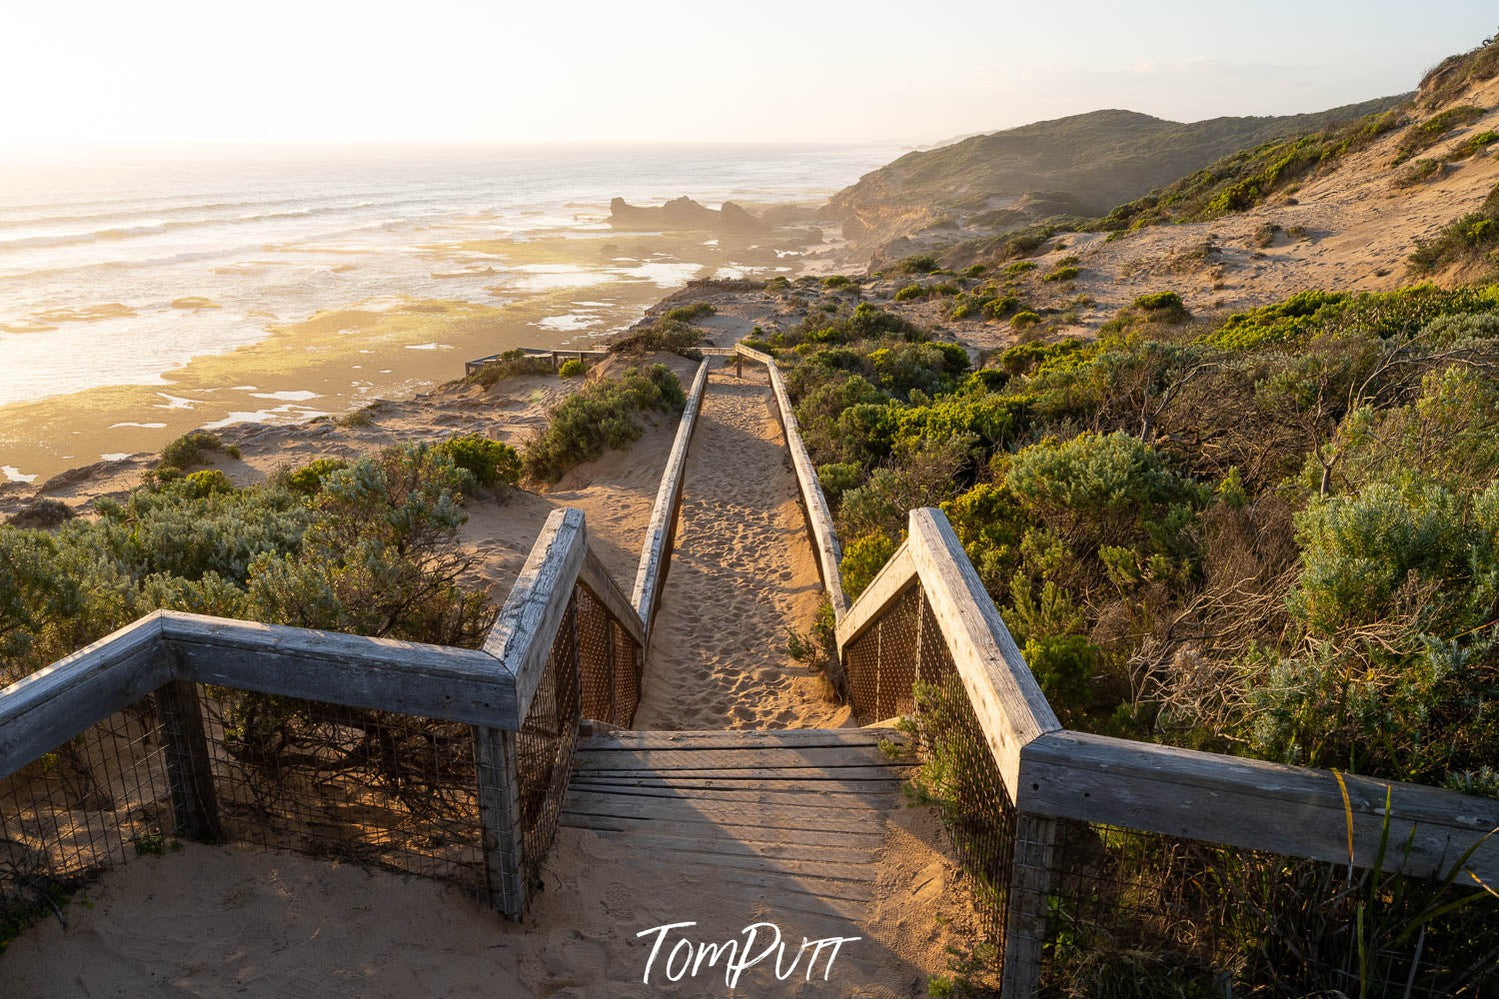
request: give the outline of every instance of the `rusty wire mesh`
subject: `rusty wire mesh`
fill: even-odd
[[[223,834],[230,841],[370,864],[450,882],[477,892],[483,888],[484,874],[472,730],[464,724],[221,688],[205,688],[203,702],[208,749]]]
[[[579,667],[580,587],[578,587],[560,625],[543,672],[521,728],[516,737],[516,764],[519,801],[521,846],[525,874],[532,884],[540,883],[541,867],[557,829],[570,775],[582,712],[582,687]]]
[[[102,868],[140,853],[159,852],[175,830],[161,725],[150,699],[125,708],[0,781],[0,941],[31,920],[54,910],[66,894],[86,882]]]
[[[913,692],[916,681],[923,598],[919,586],[911,586],[861,635],[846,646],[848,700],[857,720],[863,725],[912,713]]]
[[[1092,995],[1130,981],[1138,994],[1295,996],[1328,995],[1443,997],[1492,995],[1499,986],[1499,901],[1474,886],[1407,877],[1069,820],[1060,822],[1053,854],[1044,982],[1054,995]]]
[[[845,649],[850,701],[857,719],[866,723],[905,715],[920,763],[912,779],[912,792],[939,810],[958,859],[968,875],[985,940],[983,950],[994,970],[1000,970],[1016,829],[1016,812],[930,605],[918,584],[905,591],[877,621]]]
[[[642,658],[639,646],[607,610],[605,606],[580,584],[576,591],[578,622],[578,663],[581,685],[582,717],[623,728],[631,725],[639,698],[642,668]]]

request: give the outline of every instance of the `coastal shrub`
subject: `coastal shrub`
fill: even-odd
[[[549,375],[553,372],[548,356],[529,354],[517,348],[500,354],[495,360],[487,362],[474,372],[467,376],[466,381],[478,384],[486,388],[491,388],[500,381],[512,377]]]
[[[295,493],[305,496],[313,496],[321,489],[323,481],[329,474],[347,467],[348,461],[337,458],[324,457],[316,459],[309,463],[287,473],[283,480],[284,487]]]
[[[442,448],[420,444],[391,447],[327,475],[309,510],[313,515],[295,549],[263,551],[251,560],[246,576],[246,610],[253,619],[379,637],[472,647],[481,637],[489,621],[488,604],[481,592],[462,585],[478,560],[457,533],[465,518],[461,508],[462,488],[468,477]]]
[[[1039,266],[1035,260],[1017,260],[1009,263],[1002,267],[1000,273],[1008,277],[1015,277],[1029,271],[1036,270]]]
[[[928,290],[924,286],[913,283],[904,286],[895,292],[894,300],[899,302],[922,298],[928,296]]]
[[[587,366],[585,362],[578,358],[570,358],[562,363],[558,371],[559,376],[563,378],[571,378],[583,375],[587,370]]]
[[[1421,158],[1416,160],[1399,173],[1392,182],[1395,187],[1403,188],[1417,185],[1441,173],[1445,164],[1441,160],[1430,158]]]
[[[193,464],[201,462],[205,453],[224,452],[226,448],[218,436],[210,432],[202,430],[194,430],[171,441],[161,452],[161,464],[173,468],[184,469]]]
[[[652,324],[631,331],[611,341],[609,345],[610,352],[632,356],[641,356],[661,352],[670,352],[694,360],[701,360],[702,355],[698,348],[705,338],[701,330],[680,319],[663,318]]]
[[[482,488],[500,485],[515,486],[519,482],[522,470],[520,453],[511,445],[476,434],[469,434],[446,439],[432,446],[436,453],[447,457],[453,465],[471,475],[475,483]]]
[[[597,379],[552,408],[547,428],[526,441],[522,454],[522,467],[526,475],[543,482],[555,482],[572,467],[600,457],[606,449],[625,447],[643,434],[642,418],[649,412],[678,410],[686,401],[678,377],[665,366],[657,364],[645,369],[630,367],[617,377]]]
[[[7,522],[11,527],[49,529],[57,527],[74,518],[75,513],[65,502],[50,498],[40,498],[29,504],[10,517]]]
[[[854,600],[863,592],[895,552],[899,544],[884,532],[875,531],[853,539],[844,549],[843,558],[839,566],[842,585],[849,599]]]
[[[1417,240],[1415,251],[1409,257],[1410,268],[1417,273],[1431,273],[1454,264],[1486,260],[1499,243],[1499,185],[1495,185],[1480,209],[1452,221],[1430,240]]]
[[[374,406],[365,406],[334,417],[333,422],[340,427],[349,428],[361,428],[373,426],[375,422],[371,410]]]
[[[1011,326],[1019,332],[1041,324],[1042,318],[1037,312],[1027,310],[1016,313],[1010,317]]]
[[[1447,109],[1425,121],[1411,126],[1397,148],[1396,156],[1391,165],[1398,166],[1439,141],[1453,130],[1477,120],[1486,114],[1484,109],[1469,105],[1459,105]]]
[[[182,481],[182,487],[186,495],[196,499],[217,493],[232,492],[236,488],[221,469],[204,469],[187,474]]]
[[[1485,151],[1499,140],[1499,132],[1491,130],[1485,130],[1472,135],[1467,139],[1450,154],[1453,159],[1465,159]]]
[[[1072,355],[1089,348],[1088,340],[1069,338],[1050,344],[1037,342],[1017,344],[1007,348],[1000,354],[996,362],[1000,370],[1010,376],[1021,376],[1031,374],[1047,362]]]
[[[1367,147],[1407,122],[1403,106],[1373,112],[1357,120],[1317,132],[1268,142],[1254,148],[1237,151],[1169,185],[1113,209],[1105,218],[1087,224],[1090,230],[1120,233],[1159,223],[1204,221],[1249,209],[1276,194],[1289,192],[1294,186],[1352,153]]]
[[[924,274],[938,270],[938,262],[934,256],[925,254],[919,254],[904,258],[897,266],[898,271],[908,274]]]
[[[1147,319],[1154,322],[1171,323],[1180,323],[1190,319],[1190,314],[1179,294],[1173,291],[1163,291],[1139,296],[1133,301],[1133,307]]]
[[[1011,293],[1007,293],[992,299],[983,306],[984,315],[991,319],[1002,319],[1010,317],[1020,312],[1029,311],[1024,302],[1017,296]]]
[[[831,275],[823,279],[822,284],[825,289],[832,290],[839,290],[858,286],[858,282],[851,278],[845,275]]]
[[[867,476],[864,467],[856,462],[834,462],[819,466],[818,471],[819,484],[832,508],[836,510],[845,492],[860,485]]]
[[[963,276],[971,279],[983,276],[989,269],[986,265],[980,263],[976,263],[966,268],[962,273]]]
[[[716,308],[710,303],[700,301],[686,305],[675,307],[667,311],[663,316],[663,320],[668,323],[692,323],[698,320],[716,314]]]
[[[1081,268],[1075,264],[1064,264],[1060,263],[1055,268],[1042,276],[1042,280],[1048,282],[1062,282],[1074,280],[1081,274]]]

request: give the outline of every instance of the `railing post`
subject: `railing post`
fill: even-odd
[[[521,824],[515,732],[477,725],[474,729],[476,774],[488,903],[508,918],[519,921],[524,914],[527,887],[523,863],[523,841]]]
[[[1041,980],[1049,901],[1053,875],[1057,819],[1026,812],[1017,812],[1014,839],[1014,858],[1010,879],[1004,942],[1003,976],[1001,993],[1007,999],[1028,999],[1038,994]]]
[[[220,842],[223,835],[197,684],[175,678],[153,692],[153,701],[162,725],[162,738],[176,831],[182,837],[203,842]]]

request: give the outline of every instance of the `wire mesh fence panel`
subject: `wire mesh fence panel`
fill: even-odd
[[[555,834],[567,789],[582,711],[582,696],[579,665],[579,600],[575,594],[559,628],[542,675],[521,728],[516,737],[516,768],[519,796],[522,854],[526,875],[532,883],[538,883],[544,858]]]
[[[223,833],[227,840],[376,865],[454,883],[477,892],[483,889],[484,873],[472,733],[468,725],[223,688],[204,689],[205,733]]]
[[[1054,858],[1044,982],[1049,995],[1076,996],[1108,993],[1128,982],[1132,994],[1297,996],[1432,997],[1492,995],[1499,986],[1499,900],[1473,885],[1414,878],[1068,820],[1060,822]],[[1392,866],[1400,850],[1391,845]]]
[[[912,591],[916,660],[912,704],[920,765],[914,783],[939,808],[959,862],[972,878],[975,899],[996,968],[1001,964],[1016,834],[1016,812],[986,738],[929,603],[919,588]]]
[[[848,699],[857,719],[864,724],[909,714],[913,706],[913,688],[916,680],[922,598],[919,587],[912,586],[879,617],[877,622],[846,648]]]
[[[616,691],[616,717],[611,720],[613,724],[627,728],[633,724],[635,714],[639,704],[643,679],[644,658],[642,648],[622,625],[616,621],[611,623],[611,632],[614,649],[614,664]]]
[[[627,728],[632,722],[639,697],[640,661],[638,647],[601,602],[580,584],[576,589],[578,621],[578,653],[583,718]]]
[[[33,918],[51,911],[66,893],[77,887],[102,868],[139,854],[160,852],[175,830],[161,725],[150,701],[146,699],[111,716],[0,782],[0,940]]]

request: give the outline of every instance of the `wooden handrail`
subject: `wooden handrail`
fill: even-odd
[[[1013,801],[1023,800],[1019,778],[1021,750],[1039,736],[1062,727],[942,511],[928,507],[910,512],[908,546],[926,597],[938,624]]]
[[[554,639],[564,619],[585,559],[587,545],[585,519],[581,510],[567,508],[554,510],[546,521],[482,647],[514,679],[517,718],[523,720],[543,674]]]
[[[583,513],[577,510],[557,510],[549,518],[481,651],[159,610],[0,690],[0,778],[8,775],[174,680],[197,682],[366,709],[376,709],[512,731],[520,728],[576,582],[584,585],[637,643],[644,639],[642,624],[622,593],[587,547]]]
[[[1499,826],[1499,801],[1426,786],[1344,775],[1342,787],[1332,772],[1075,732],[1061,727],[945,517],[936,509],[911,511],[909,536],[838,625],[840,650],[866,632],[917,581],[933,612],[1013,802],[1024,814],[1078,820],[1330,862],[1349,862],[1351,849],[1355,866],[1373,866],[1388,818],[1386,869],[1418,876],[1445,876],[1466,851],[1480,843],[1465,867],[1490,884],[1499,882],[1499,834],[1483,838]]]
[[[155,612],[0,690],[0,780],[13,773],[173,679],[173,668],[162,650],[162,612]]]
[[[877,623],[879,619],[918,579],[916,565],[909,552],[909,541],[903,541],[896,551],[879,571],[876,576],[853,603],[843,618],[837,623],[836,638],[840,655],[848,644],[860,637],[867,629]]]
[[[688,452],[707,382],[709,362],[705,360],[700,363],[685,405],[658,490],[637,570],[631,602],[643,628],[642,648],[647,644],[655,616],[670,556],[670,545],[679,511]]]
[[[1499,826],[1499,801],[1416,784],[1342,774],[1342,787],[1332,772],[1062,730],[1042,736],[1022,749],[1020,776],[1025,811],[1331,862],[1353,862],[1357,867],[1371,868],[1378,857],[1386,818],[1389,823],[1383,869],[1424,877],[1444,877],[1467,851]],[[1481,844],[1464,866],[1490,884],[1499,883],[1499,836],[1498,832]]]

